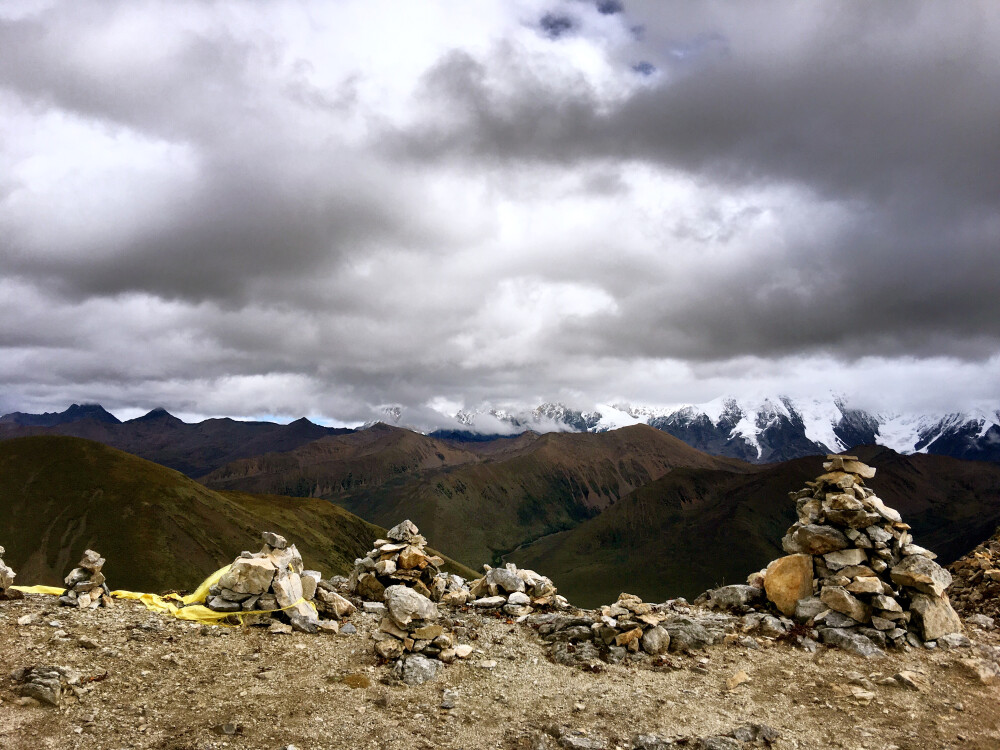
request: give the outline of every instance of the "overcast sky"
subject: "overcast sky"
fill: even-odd
[[[332,0],[257,3],[166,0],[4,0],[0,6],[0,412],[61,410],[72,402],[97,401],[124,417],[161,405],[182,415],[311,417],[354,423],[394,403],[422,415],[492,404],[673,404],[747,393],[844,394],[862,405],[901,410],[956,409],[979,403],[1000,407],[1000,2],[670,2],[666,0]]]

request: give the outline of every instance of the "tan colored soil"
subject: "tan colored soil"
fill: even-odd
[[[565,727],[608,741],[608,747],[630,747],[633,735],[653,733],[672,738],[717,734],[751,722],[767,724],[782,732],[776,748],[871,750],[949,748],[995,750],[1000,747],[1000,685],[983,686],[956,663],[968,650],[942,652],[921,650],[869,660],[824,648],[814,655],[779,644],[754,651],[736,645],[718,646],[693,656],[671,656],[669,666],[611,665],[596,674],[547,662],[542,644],[530,628],[468,613],[457,614],[470,626],[470,640],[479,650],[466,662],[444,667],[436,680],[415,688],[392,683],[388,666],[377,666],[369,638],[376,619],[359,613],[352,618],[360,633],[352,636],[273,635],[260,628],[208,629],[146,612],[137,602],[118,602],[113,609],[83,612],[58,607],[52,597],[30,596],[22,601],[0,602],[0,747],[6,750],[160,748],[172,750],[322,748],[531,748],[530,738]],[[21,705],[10,671],[30,665],[70,665],[92,680],[81,700],[60,708]],[[871,704],[862,706],[848,693],[851,678],[877,680],[905,669],[924,674],[932,687],[924,693],[876,684]],[[729,692],[725,682],[741,669],[751,680]],[[445,687],[459,692],[452,710],[440,708]],[[996,634],[970,633],[984,642],[1000,644]],[[82,648],[81,636],[97,641],[97,649]],[[22,615],[35,615],[35,624],[17,626]],[[64,641],[54,637],[60,629],[69,635]]]

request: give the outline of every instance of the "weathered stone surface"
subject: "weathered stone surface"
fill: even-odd
[[[946,597],[938,597],[925,594],[916,594],[911,598],[910,610],[916,615],[924,641],[931,641],[952,633],[960,633],[962,629],[961,621]]]
[[[100,571],[105,563],[105,559],[96,552],[89,549],[85,551],[83,556],[78,564],[79,567],[95,573]]]
[[[385,590],[385,601],[388,612],[397,625],[405,629],[414,621],[425,621],[436,620],[438,616],[438,611],[436,606],[431,600],[408,587],[401,585],[392,585]]]
[[[903,612],[901,605],[892,597],[880,594],[875,596],[871,600],[872,605],[877,609],[889,612]]]
[[[839,530],[830,526],[813,524],[795,524],[781,541],[785,552],[818,555],[847,548],[851,545],[846,536]]]
[[[844,588],[835,586],[828,586],[823,589],[820,599],[830,608],[862,623],[869,621],[871,612],[870,607],[858,599]]]
[[[379,602],[383,601],[385,593],[385,587],[373,573],[364,573],[358,579],[356,589],[357,594],[363,599]]]
[[[865,637],[849,630],[836,628],[823,628],[819,631],[821,642],[864,657],[883,656],[884,652],[875,645],[872,641]]]
[[[941,596],[952,582],[952,577],[950,573],[932,560],[920,555],[914,555],[905,558],[891,569],[891,577],[894,582],[937,597]]]
[[[338,593],[321,588],[318,588],[316,592],[316,601],[319,608],[327,614],[331,614],[339,619],[348,616],[356,610],[356,606]]]
[[[838,571],[843,568],[851,566],[858,566],[867,563],[867,555],[863,549],[851,548],[830,552],[823,555],[824,562],[830,570]]]
[[[799,600],[810,597],[813,592],[813,564],[811,555],[801,554],[792,554],[773,561],[767,567],[764,578],[764,588],[768,598],[784,615],[791,616],[796,614],[796,606]]]
[[[406,684],[412,686],[423,684],[435,678],[441,662],[418,655],[411,655],[397,662],[393,673]]]
[[[514,592],[509,595],[507,599],[507,604],[517,606],[527,606],[531,604],[531,598],[526,594],[522,592]]]
[[[488,571],[485,577],[488,584],[494,585],[500,589],[506,594],[525,591],[525,582],[515,573],[505,568],[495,568]]]
[[[965,670],[984,685],[991,685],[1000,680],[1000,667],[997,663],[980,658],[973,657],[959,659],[958,662]]]
[[[827,605],[817,597],[810,596],[797,601],[794,613],[794,617],[800,621],[805,621],[810,620],[828,609]]]
[[[237,558],[232,564],[228,572],[219,579],[219,588],[228,589],[237,593],[249,595],[259,595],[265,593],[269,590],[276,571],[275,567],[271,561],[266,558]]]
[[[843,470],[849,473],[856,474],[864,479],[871,479],[875,477],[876,473],[876,469],[856,460],[844,460],[843,465]]]
[[[888,521],[896,523],[900,523],[902,519],[900,514],[896,510],[885,505],[882,500],[875,496],[867,498],[868,504],[880,515]]]
[[[428,566],[428,558],[417,546],[409,545],[398,554],[398,567],[404,570],[417,569],[422,569]]]
[[[419,536],[419,531],[415,524],[408,520],[405,520],[395,526],[386,533],[389,540],[401,542],[409,542]]]
[[[309,601],[314,599],[321,576],[320,571],[310,570],[304,570],[300,575],[303,592],[303,598]]]
[[[285,549],[287,546],[287,540],[282,536],[274,532],[262,532],[262,536],[264,543],[276,549]]]
[[[667,652],[670,642],[670,635],[668,631],[661,626],[657,625],[645,631],[641,639],[641,644],[644,651],[652,656],[656,656]]]
[[[718,609],[732,609],[740,607],[744,607],[763,600],[764,593],[762,589],[753,586],[741,584],[734,584],[721,587],[708,591],[709,599],[708,606]]]
[[[883,588],[882,582],[878,577],[870,576],[863,576],[855,579],[848,584],[846,588],[850,593],[873,594],[881,593]]]
[[[669,650],[674,651],[687,651],[704,648],[711,644],[714,640],[704,626],[688,617],[680,616],[664,622],[661,626],[670,634]]]
[[[989,631],[994,630],[996,626],[994,618],[983,614],[974,614],[966,617],[966,622],[981,629]]]

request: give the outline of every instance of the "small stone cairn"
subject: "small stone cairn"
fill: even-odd
[[[567,600],[557,593],[557,589],[550,579],[531,570],[519,569],[512,563],[508,563],[502,568],[494,568],[484,564],[485,575],[470,584],[468,590],[472,606],[479,609],[497,609],[512,617],[524,617],[539,609],[566,609],[569,605]]]
[[[81,686],[81,675],[71,667],[59,666],[34,666],[16,669],[10,675],[13,680],[20,683],[18,691],[20,695],[50,706],[61,706],[65,703],[75,701],[82,697],[85,691]]]
[[[97,552],[87,549],[76,567],[65,578],[66,591],[58,600],[61,605],[86,609],[94,609],[102,606],[107,607],[112,606],[112,599],[102,571],[105,560]]]
[[[864,482],[875,477],[875,470],[851,456],[830,455],[822,466],[826,472],[789,497],[796,501],[798,519],[781,542],[788,556],[772,561],[762,573],[765,595],[784,615],[815,625],[823,642],[857,652],[874,651],[872,646],[901,648],[907,642],[915,646],[945,638],[945,643],[963,641],[962,624],[945,593],[953,577],[934,561],[936,554],[913,543],[909,527],[896,510],[886,506]]]
[[[5,552],[4,548],[0,545],[0,596],[5,598],[14,592],[9,590],[16,575],[12,568],[5,564],[2,557]]]
[[[317,613],[309,603],[317,601],[317,609],[322,608],[325,614],[342,617],[353,611],[353,605],[337,593],[331,584],[323,585],[321,572],[312,570],[305,570],[301,556],[294,544],[289,545],[284,536],[271,532],[263,532],[264,547],[257,553],[243,552],[232,564],[230,568],[209,591],[205,606],[214,611],[225,613],[258,612],[265,618],[285,619],[292,629],[307,633],[326,632],[337,633],[339,628],[337,621],[320,620]]]
[[[955,607],[969,622],[977,621],[984,623],[991,619],[1000,618],[1000,528],[991,538],[949,566],[954,579],[949,592]]]
[[[384,601],[387,588],[397,585],[408,587],[425,597],[435,602],[444,600],[452,604],[464,604],[468,597],[462,577],[443,574],[440,570],[443,559],[426,551],[426,541],[415,524],[407,519],[388,530],[386,537],[375,540],[373,548],[365,557],[356,559],[348,581],[348,590],[364,600],[379,602]]]

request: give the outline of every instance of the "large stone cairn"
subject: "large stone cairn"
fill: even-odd
[[[396,585],[406,586],[432,601],[441,601],[446,594],[453,593],[449,600],[453,604],[464,604],[464,582],[460,577],[444,575],[439,571],[444,559],[426,552],[426,540],[412,521],[404,520],[388,531],[385,538],[375,540],[373,548],[365,557],[356,559],[348,581],[348,590],[365,600],[380,602],[384,601],[386,588]]]
[[[65,578],[66,591],[58,600],[61,605],[76,607],[83,609],[93,609],[103,606],[109,608],[112,604],[112,599],[102,571],[105,560],[97,552],[87,549],[76,567]]]
[[[472,601],[472,606],[481,609],[501,609],[505,614],[515,617],[523,617],[539,609],[564,609],[569,606],[567,600],[558,594],[555,586],[550,579],[531,570],[519,569],[512,563],[508,563],[502,568],[494,568],[484,564],[485,575],[469,584],[469,597]]]
[[[851,456],[831,455],[823,465],[826,472],[797,492],[789,493],[796,504],[798,519],[781,542],[788,555],[772,562],[764,572],[764,587],[768,598],[783,614],[816,625],[822,642],[849,647],[862,637],[881,647],[924,644],[962,631],[962,625],[945,592],[952,581],[950,573],[934,562],[935,554],[913,543],[910,528],[895,510],[886,506],[864,482],[875,477],[875,470]]]
[[[1000,528],[991,538],[949,566],[954,578],[949,593],[956,609],[966,618],[979,617],[1000,618]]]
[[[308,633],[323,632],[338,632],[337,622],[321,621],[310,603],[316,601],[325,614],[342,617],[354,610],[353,605],[335,592],[331,584],[322,585],[320,571],[305,570],[301,556],[294,544],[289,545],[285,538],[273,532],[262,532],[264,544],[260,551],[255,553],[245,551],[231,564],[230,568],[209,591],[205,604],[211,610],[224,613],[265,612],[271,617],[287,620],[293,629]]]
[[[17,576],[13,569],[6,565],[3,560],[2,557],[5,552],[4,548],[0,545],[0,595],[6,595],[10,586],[13,584],[13,579]]]

